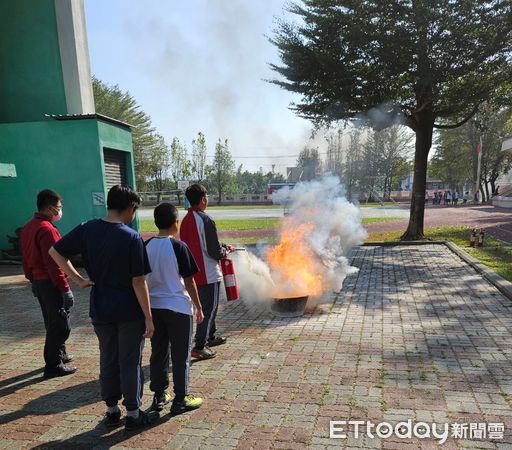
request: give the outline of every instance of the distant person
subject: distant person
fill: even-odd
[[[438,194],[438,204],[441,205],[443,200],[444,200],[444,193],[441,191],[439,191]]]
[[[31,282],[33,295],[38,299],[42,312],[46,333],[44,352],[45,369],[43,374],[46,378],[69,375],[76,371],[76,367],[66,364],[74,360],[73,356],[68,353],[65,343],[69,337],[71,329],[69,317],[74,298],[65,274],[57,265],[49,255],[47,251],[62,237],[55,225],[62,217],[62,200],[60,195],[48,188],[39,192],[37,196],[37,211],[29,222],[23,227],[20,238],[24,272],[27,279]]]
[[[463,194],[462,201],[463,199],[463,204],[464,206],[467,202],[469,197],[469,191],[465,191]]]
[[[185,194],[191,206],[183,220],[180,229],[180,239],[187,244],[200,270],[194,277],[197,287],[204,316],[204,321],[196,327],[195,345],[192,351],[192,357],[202,360],[215,357],[217,353],[209,347],[225,344],[227,338],[216,335],[216,325],[215,320],[218,308],[220,288],[220,283],[222,279],[222,274],[219,261],[226,256],[228,252],[232,250],[231,246],[220,244],[215,223],[205,212],[208,205],[208,197],[206,189],[200,184],[195,183],[187,188]]]
[[[451,202],[451,194],[450,190],[447,190],[445,194],[445,205],[447,205],[449,206]]]
[[[453,204],[455,206],[459,205],[458,204],[459,195],[457,190],[456,189],[453,193],[452,205]]]
[[[425,193],[425,204],[428,204],[429,200],[429,194],[427,190]]]
[[[50,255],[71,279],[81,286],[93,284],[90,296],[90,316],[99,342],[100,354],[100,382],[102,398],[107,407],[105,422],[107,426],[115,427],[120,424],[121,414],[118,402],[122,398],[127,411],[125,430],[132,430],[145,427],[158,418],[158,413],[153,411],[148,413],[141,411],[144,376],[141,365],[144,338],[151,338],[154,330],[145,275],[151,272],[144,243],[140,234],[128,226],[133,220],[141,201],[137,193],[127,186],[116,185],[109,190],[107,198],[107,216],[80,224],[56,243],[50,251]],[[82,255],[84,266],[91,281],[83,279],[69,264],[69,258],[77,253]]]
[[[189,394],[189,377],[194,308],[197,324],[201,324],[204,318],[196,286],[193,277],[199,270],[190,251],[185,243],[173,238],[178,232],[178,211],[171,203],[162,203],[154,209],[154,220],[159,232],[157,237],[150,238],[145,244],[152,271],[147,277],[150,296],[152,313],[155,329],[151,342],[152,349],[150,361],[150,388],[154,393],[152,409],[160,412],[171,399],[171,395],[167,391],[169,384],[169,355],[172,362],[173,383],[175,396],[171,406],[171,412],[176,414],[199,408],[204,403],[202,399]]]
[[[438,201],[438,196],[437,191],[434,191],[433,200],[433,204],[436,205]]]

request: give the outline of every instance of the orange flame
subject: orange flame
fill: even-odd
[[[271,269],[273,278],[277,287],[274,298],[289,298],[312,295],[318,295],[322,293],[322,277],[319,269],[315,264],[316,259],[314,253],[303,238],[314,229],[313,223],[299,224],[291,218],[286,218],[283,224],[280,235],[279,243],[267,252],[267,261]]]

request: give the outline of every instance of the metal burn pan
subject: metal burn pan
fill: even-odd
[[[295,317],[302,316],[304,312],[308,298],[308,296],[300,296],[302,297],[279,298],[274,298],[271,303],[271,310],[277,315],[281,317]]]

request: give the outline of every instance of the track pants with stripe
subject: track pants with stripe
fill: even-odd
[[[136,320],[134,321],[114,323],[93,321],[94,329],[99,341],[100,353],[100,376],[101,396],[108,406],[115,406],[121,398],[127,410],[131,411],[140,408],[142,401],[144,378],[141,365],[144,344],[145,320]]]
[[[172,362],[172,367],[174,391],[177,400],[181,401],[188,392],[192,330],[193,325],[192,316],[185,314],[165,309],[152,309],[152,313],[155,330],[151,342],[152,349],[150,361],[150,389],[157,394],[162,394],[169,386],[169,358]]]
[[[198,285],[197,288],[203,312],[204,318],[203,322],[201,324],[197,325],[195,337],[195,348],[200,349],[204,348],[208,339],[213,338],[216,331],[216,327],[215,320],[217,313],[219,301],[220,282],[203,285]]]

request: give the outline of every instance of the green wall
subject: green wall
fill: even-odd
[[[58,39],[54,0],[0,0],[0,28],[1,32],[0,45],[0,122],[22,122],[47,120],[44,114],[65,114],[67,110]]]
[[[9,248],[6,234],[13,235],[16,228],[21,226],[31,218],[36,208],[35,204],[37,192],[45,188],[55,190],[63,196],[63,218],[57,225],[62,234],[69,231],[80,222],[105,215],[106,207],[93,205],[92,192],[103,192],[106,200],[106,188],[104,183],[103,146],[128,152],[131,165],[128,170],[128,178],[132,183],[134,179],[131,135],[130,130],[95,119],[84,119],[79,120],[49,121],[24,123],[0,124],[0,154],[3,163],[16,164],[17,178],[0,178],[0,204],[2,204],[2,220],[0,220],[0,248]]]

